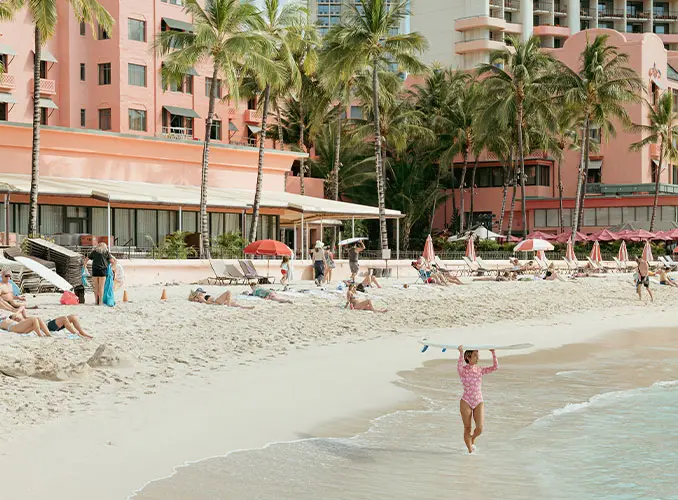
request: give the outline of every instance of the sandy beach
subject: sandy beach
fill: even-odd
[[[152,480],[171,475],[177,466],[234,450],[260,447],[272,442],[290,440],[335,419],[365,420],[398,402],[406,405],[409,392],[391,383],[399,370],[415,369],[424,361],[447,355],[420,352],[415,340],[424,335],[456,342],[508,343],[531,342],[540,350],[590,340],[613,331],[636,328],[678,326],[673,309],[678,290],[655,286],[655,303],[637,300],[630,275],[611,275],[568,282],[475,282],[465,286],[415,286],[405,289],[394,281],[368,293],[377,306],[390,309],[387,314],[345,310],[343,295],[302,284],[286,295],[294,301],[293,306],[239,296],[243,287],[229,287],[241,304],[255,306],[254,311],[188,303],[189,285],[167,286],[168,300],[160,301],[162,285],[128,288],[130,302],[111,309],[91,306],[59,306],[57,294],[29,298],[43,319],[76,312],[95,340],[29,338],[0,333],[0,383],[3,395],[0,453],[4,498],[127,498]],[[205,286],[212,295],[225,287]]]

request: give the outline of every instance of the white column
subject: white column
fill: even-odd
[[[352,218],[352,238],[356,237],[355,236],[355,220],[353,216]]]
[[[301,248],[301,260],[305,259],[304,258],[305,252],[304,237],[305,233],[304,222],[304,215],[302,211],[301,216],[301,242],[300,240]]]
[[[400,219],[396,217],[396,259],[400,261]]]
[[[294,224],[293,237],[294,253],[295,259],[297,255],[298,246],[297,241],[297,226],[298,225]]]
[[[580,19],[581,7],[580,0],[568,0],[568,16],[567,20],[569,27],[570,35],[573,35],[580,31],[581,24]]]
[[[10,219],[9,210],[10,206],[9,205],[9,192],[7,192],[4,199],[5,215],[4,226],[5,224],[4,233],[5,245],[9,247],[9,223]]]
[[[111,211],[110,200],[107,204],[107,236],[109,248],[113,246],[113,243],[111,237],[111,221],[112,223],[111,215]]]
[[[179,217],[178,224],[178,230],[181,231],[183,230],[183,223],[182,208],[183,207],[179,206],[178,217]]]
[[[531,37],[533,33],[533,2],[529,0],[524,0],[520,2],[520,22],[522,25],[522,40],[525,41]]]

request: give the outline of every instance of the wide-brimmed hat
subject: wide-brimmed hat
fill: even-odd
[[[322,241],[318,240],[317,240],[315,244],[315,248],[324,248],[324,243]]]

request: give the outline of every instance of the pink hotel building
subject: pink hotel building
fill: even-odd
[[[42,131],[41,135],[40,234],[85,233],[110,237],[117,245],[148,246],[147,234],[156,241],[174,230],[196,231],[204,124],[208,109],[208,84],[211,67],[206,64],[192,68],[181,85],[164,86],[161,77],[161,60],[152,51],[154,36],[161,30],[191,30],[191,21],[184,12],[180,0],[100,0],[117,22],[111,34],[78,22],[65,2],[58,2],[57,34],[43,47],[41,69]],[[6,70],[0,77],[0,194],[9,204],[0,204],[0,230],[26,234],[31,157],[33,30],[30,15],[21,11],[12,22],[0,23],[0,57]],[[256,179],[258,152],[255,143],[262,119],[254,103],[217,102],[210,159],[209,194],[210,227],[213,235],[247,228]],[[301,197],[298,178],[290,175],[292,165],[301,153],[267,147],[264,168],[264,190],[259,237],[286,238],[291,245],[301,241],[296,229],[315,227],[313,220],[376,216],[375,208],[323,200],[323,180],[306,178],[306,195]]]

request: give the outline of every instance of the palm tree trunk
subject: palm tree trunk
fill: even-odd
[[[527,225],[526,202],[525,195],[525,171],[524,160],[523,137],[523,131],[522,124],[523,116],[522,101],[518,106],[518,140],[520,164],[520,175],[521,197],[522,222],[523,228],[523,236],[527,237],[529,229]]]
[[[302,102],[303,96],[300,96],[299,107],[299,111],[300,115],[299,122],[300,129],[299,138],[299,143],[300,151],[303,152],[304,150],[305,132],[305,124],[303,107]],[[300,160],[300,168],[299,172],[300,180],[300,194],[305,196],[305,185],[304,181],[305,175],[305,159],[303,156]]]
[[[382,141],[380,123],[378,89],[378,62],[376,58],[373,62],[372,89],[372,99],[373,103],[375,137],[374,141],[375,157],[375,165],[377,180],[378,207],[379,213],[380,237],[381,250],[388,250],[388,238],[385,214],[385,182],[382,155]]]
[[[259,135],[258,170],[254,201],[253,204],[253,213],[248,242],[253,242],[256,238],[259,215],[260,208],[261,194],[263,183],[263,168],[265,148],[265,143],[267,122],[270,97],[270,83],[265,86],[262,116],[261,131]]]
[[[32,153],[32,167],[29,206],[29,217],[28,232],[29,236],[38,236],[38,199],[39,177],[40,134],[41,117],[40,98],[40,87],[41,81],[40,77],[41,55],[41,34],[39,29],[36,25],[34,33],[34,69],[33,96]]]
[[[451,167],[452,177],[452,178],[451,199],[452,213],[450,221],[450,226],[454,231],[454,222],[456,206],[456,198],[454,184],[454,176],[455,178],[454,169],[454,165],[453,163]]]
[[[279,147],[276,149],[283,150],[284,148],[283,129],[282,125],[280,107],[277,101],[275,104],[277,119],[278,146]]]
[[[475,161],[474,166],[472,170],[471,183],[471,187],[470,210],[470,214],[471,218],[470,227],[474,225],[474,209],[475,187],[475,183],[476,173],[479,161],[479,156],[477,153],[475,156]]]
[[[435,196],[433,202],[429,226],[429,234],[432,234],[434,221],[435,213],[437,206],[437,200],[438,196]],[[442,172],[442,167],[439,163],[436,178],[435,193],[438,193],[439,189]]]
[[[580,206],[578,214],[578,221],[579,227],[583,227],[583,221],[584,207],[586,195],[588,180],[589,167],[590,163],[589,157],[590,147],[590,123],[587,119],[586,124],[586,134],[584,138],[585,141],[584,144],[585,153],[584,158],[584,168],[583,185],[581,193],[581,199]]]
[[[337,127],[335,141],[334,163],[333,170],[333,180],[332,193],[334,201],[338,201],[339,197],[339,175],[341,164],[340,160],[341,148],[342,119],[340,113],[337,119]],[[334,248],[337,242],[338,236],[338,228],[335,226],[333,231],[332,246]]]
[[[209,165],[209,149],[211,137],[211,130],[213,121],[216,95],[216,85],[218,73],[216,66],[213,70],[212,82],[210,92],[208,112],[206,123],[205,135],[202,160],[201,187],[200,196],[200,231],[201,235],[200,242],[200,258],[210,258],[210,245],[208,221],[207,206],[208,171]]]
[[[563,188],[561,170],[562,158],[562,154],[559,153],[557,163],[558,181],[559,203],[559,215],[560,233],[564,232],[564,223],[563,200]]]
[[[467,168],[468,162],[468,158],[469,148],[465,146],[463,156],[464,162],[461,175],[459,188],[460,192],[460,234],[464,232],[465,226],[465,218],[464,187]]]
[[[510,242],[510,238],[512,234],[514,216],[515,214],[515,205],[517,189],[518,182],[517,171],[516,167],[514,164],[513,173],[513,184],[512,197],[510,207],[510,213],[509,218],[508,231],[507,235],[508,235],[507,241]]]
[[[655,222],[658,203],[661,168],[663,162],[664,152],[664,148],[661,139],[660,142],[660,149],[659,164],[655,168],[655,191],[653,203],[653,207],[649,230],[651,232],[653,232]]]
[[[504,216],[506,204],[508,190],[509,180],[509,173],[507,167],[506,161],[502,161],[502,167],[504,176],[503,183],[502,201],[501,208],[498,225],[498,230],[497,232],[501,234],[503,227]]]
[[[574,246],[579,220],[579,211],[581,203],[581,195],[583,184],[583,177],[585,147],[582,147],[582,151],[580,164],[578,168],[578,172],[577,189],[575,201],[575,210],[572,219],[572,228],[571,241]],[[582,144],[585,145],[585,136],[588,125],[588,115],[585,119],[585,124],[582,130]]]

